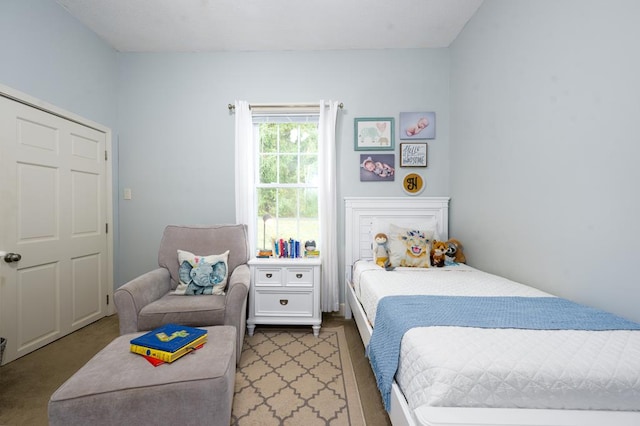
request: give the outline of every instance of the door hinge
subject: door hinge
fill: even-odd
[[[109,296],[107,293],[106,298],[106,304],[109,305]]]
[[[107,235],[109,230],[108,223],[105,223],[105,232]]]
[[[108,153],[105,149],[105,161],[109,160],[108,159]]]

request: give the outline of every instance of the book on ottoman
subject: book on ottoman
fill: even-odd
[[[207,330],[174,324],[167,324],[131,340],[130,345],[131,352],[158,359],[169,363],[194,350],[206,342],[207,338]]]

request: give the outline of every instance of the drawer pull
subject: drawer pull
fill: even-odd
[[[296,276],[296,278],[300,279],[301,277],[302,279],[303,274],[301,273],[297,273]]]
[[[273,274],[271,273],[267,273],[266,276],[268,278],[272,278]]]
[[[288,304],[288,300],[286,299],[280,299],[279,301],[282,306],[284,306]]]

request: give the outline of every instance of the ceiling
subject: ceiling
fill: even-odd
[[[55,0],[66,10],[117,50],[124,52],[174,52],[308,50],[382,49],[391,48],[436,48],[449,46],[481,4],[483,0]]]

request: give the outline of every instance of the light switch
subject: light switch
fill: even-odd
[[[131,200],[132,198],[132,193],[131,188],[124,188],[124,199],[127,200]]]

